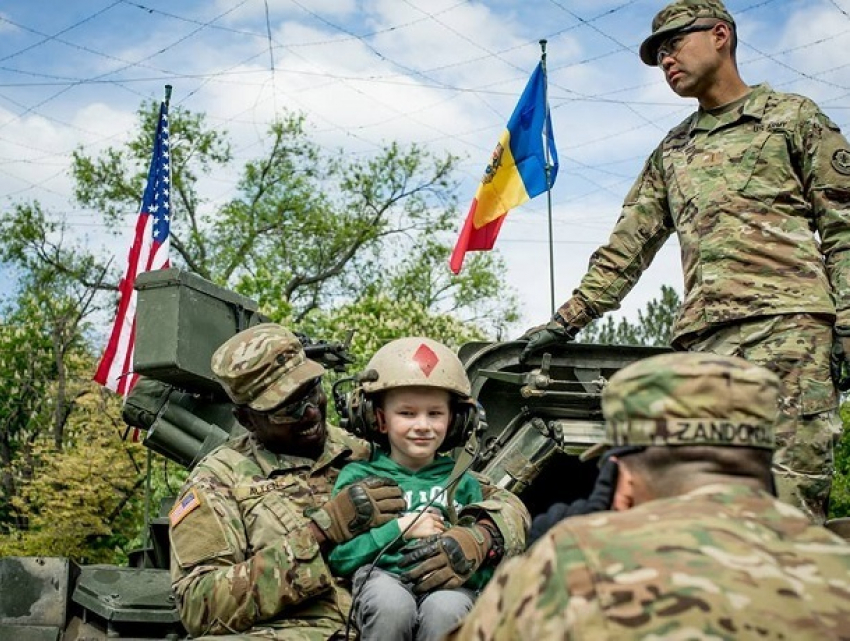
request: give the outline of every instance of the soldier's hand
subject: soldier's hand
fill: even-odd
[[[592,493],[585,499],[578,499],[570,503],[556,503],[550,506],[547,511],[534,517],[526,545],[529,547],[562,520],[569,517],[611,510],[616,489],[619,468],[617,462],[608,456],[602,463]]]
[[[440,589],[452,589],[462,586],[482,564],[491,546],[490,534],[483,528],[475,524],[467,526],[454,526],[441,535],[425,538],[405,547],[399,566],[412,568],[402,575],[403,580],[412,583],[414,593],[421,594]]]
[[[618,463],[610,457],[606,457],[602,463],[593,490],[588,498],[580,504],[571,507],[568,511],[568,516],[592,513],[611,510],[617,484],[618,472]]]
[[[837,336],[833,342],[830,365],[831,369],[832,378],[837,388],[842,391],[850,390],[850,336]]]
[[[527,331],[519,340],[526,340],[528,341],[519,358],[521,363],[525,362],[532,354],[543,350],[551,345],[573,341],[578,331],[577,329],[553,320],[545,324],[537,326]]]
[[[407,508],[401,489],[394,480],[376,476],[369,476],[344,488],[321,508],[311,511],[308,515],[331,541],[337,544],[344,542],[370,529],[384,524],[398,517],[401,512]]]

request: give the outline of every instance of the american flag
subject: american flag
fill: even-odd
[[[111,335],[94,377],[95,381],[108,388],[125,396],[130,392],[138,379],[138,375],[132,371],[133,359],[137,294],[134,285],[137,275],[145,272],[169,267],[169,238],[171,217],[170,206],[170,158],[169,147],[168,102],[162,101],[154,142],[153,154],[132,244],[130,248],[127,269],[119,285],[119,304]],[[134,431],[133,440],[138,440],[138,433]]]

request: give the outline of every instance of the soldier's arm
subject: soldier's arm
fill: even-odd
[[[185,488],[178,505],[183,501],[190,509],[175,522],[173,516],[170,530],[172,554],[171,561],[172,586],[176,594],[182,621],[188,632],[194,636],[245,631],[258,622],[278,616],[288,608],[329,590],[333,579],[309,526],[310,521],[293,512],[292,531],[275,545],[249,551],[239,509],[229,489],[213,479],[197,479]]]
[[[827,272],[833,291],[837,314],[836,326],[850,333],[850,145],[837,126],[810,101],[805,101],[801,108],[797,129],[798,161],[801,168],[803,186],[813,210],[816,225],[821,241],[821,248]]]
[[[568,534],[562,531],[557,542],[550,534],[543,538],[528,555],[507,560],[501,564],[493,577],[459,627],[451,632],[446,639],[454,641],[486,639],[496,641],[547,638],[574,639],[572,631],[584,608],[595,607],[595,598],[592,594],[592,576],[585,563],[584,556]],[[582,594],[571,595],[568,586],[574,583],[585,583],[589,590]]]
[[[558,314],[568,326],[580,329],[587,325],[590,321],[618,308],[623,298],[629,293],[674,229],[667,205],[667,198],[660,158],[660,146],[647,160],[642,172],[626,197],[621,213],[607,244],[599,248],[591,255],[588,270],[570,299],[559,308]]]
[[[480,482],[483,496],[483,501],[467,504],[459,513],[460,517],[471,515],[477,520],[487,520],[491,522],[498,528],[503,540],[504,550],[502,554],[506,557],[515,555],[524,551],[527,536],[530,526],[531,518],[527,509],[517,496],[510,492],[494,485],[484,476],[477,474],[472,475]]]

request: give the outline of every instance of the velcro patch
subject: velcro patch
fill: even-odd
[[[846,149],[838,149],[833,154],[831,163],[834,169],[839,173],[845,175],[850,175],[850,150]]]
[[[191,488],[172,509],[169,513],[170,524],[172,528],[178,524],[190,513],[202,504],[194,488]]]

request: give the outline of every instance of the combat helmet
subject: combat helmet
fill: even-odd
[[[478,422],[477,404],[471,397],[471,385],[463,365],[455,353],[440,342],[424,337],[407,337],[394,340],[380,348],[369,361],[363,371],[356,376],[356,383],[347,400],[348,429],[365,440],[386,445],[386,437],[378,429],[375,405],[380,399],[380,394],[390,389],[402,387],[426,387],[443,389],[451,393],[452,420],[445,439],[438,451],[448,451],[464,443]]]

